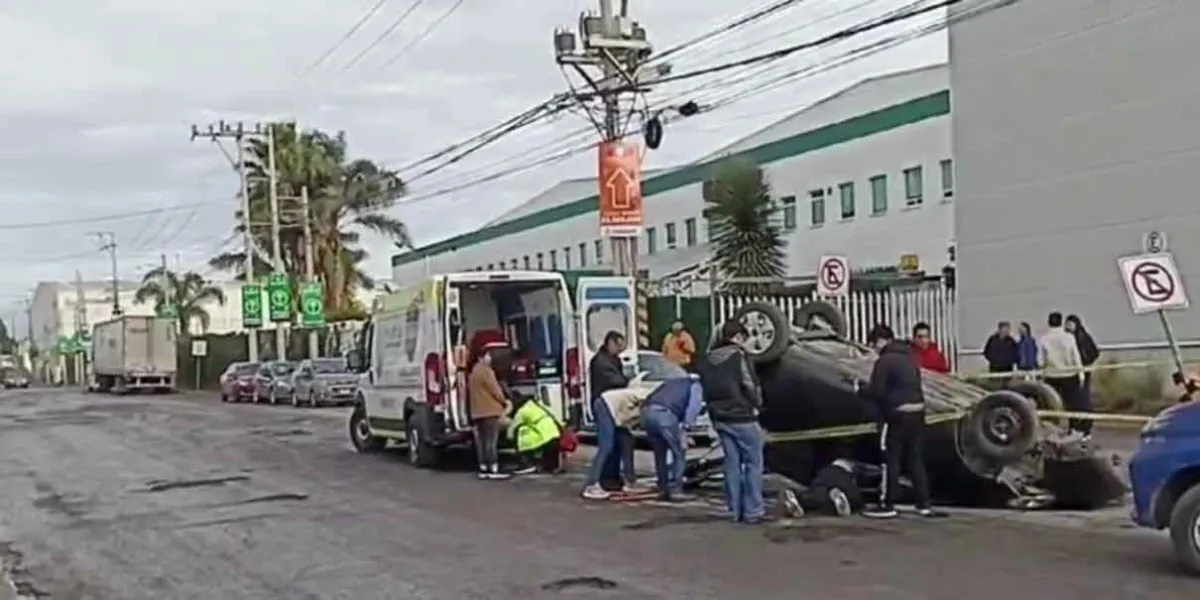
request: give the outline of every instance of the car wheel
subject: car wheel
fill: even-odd
[[[963,445],[987,459],[1005,463],[1018,460],[1033,448],[1037,441],[1038,429],[1038,419],[1032,403],[1018,393],[1008,390],[1001,390],[987,395],[971,408],[963,432]]]
[[[1006,387],[1011,390],[1032,401],[1038,410],[1051,411],[1064,411],[1065,405],[1060,394],[1048,384],[1042,381],[1017,379],[1009,382]],[[1064,427],[1068,424],[1068,419],[1055,417],[1043,420]]]
[[[745,346],[752,361],[756,363],[768,363],[776,361],[784,354],[790,343],[791,331],[783,311],[773,305],[763,302],[749,302],[738,308],[733,317],[745,326],[748,336]]]
[[[361,453],[372,453],[382,451],[386,444],[386,440],[371,434],[367,419],[365,408],[362,404],[357,404],[352,412],[349,422],[349,431],[352,443],[356,450]]]
[[[410,417],[405,423],[406,443],[409,464],[421,468],[432,468],[436,466],[439,460],[438,449],[426,440],[421,428],[414,418]]]
[[[802,305],[793,315],[793,325],[807,330],[818,329],[824,329],[830,331],[839,337],[847,337],[848,329],[846,318],[843,312],[833,304],[825,301],[813,300]]]
[[[1177,557],[1182,565],[1194,573],[1200,574],[1200,485],[1195,485],[1183,494],[1176,503],[1172,511],[1170,521],[1170,533]]]

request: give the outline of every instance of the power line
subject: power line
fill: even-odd
[[[193,202],[178,205],[133,211],[90,217],[33,222],[0,224],[0,230],[8,231],[46,228],[69,225],[88,224],[121,220],[175,211],[187,210],[205,203],[206,202]]]
[[[438,27],[458,10],[465,2],[465,0],[456,0],[454,4],[446,11],[424,29],[421,33],[383,63],[376,71],[383,71],[398,61],[410,51],[435,31]]]
[[[378,0],[347,32],[316,59],[306,67],[300,77],[306,77],[318,68],[357,33],[389,0]]]
[[[366,47],[356,55],[341,68],[346,71],[355,65],[372,50],[381,44],[384,40],[395,32],[420,5],[423,4],[424,0],[414,0],[405,11],[404,11],[382,32]]]

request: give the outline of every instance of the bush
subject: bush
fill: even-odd
[[[1175,401],[1164,397],[1164,387],[1169,378],[1168,370],[1160,367],[1141,366],[1100,370],[1093,373],[1092,390],[1096,411],[1124,414],[1152,415]]]

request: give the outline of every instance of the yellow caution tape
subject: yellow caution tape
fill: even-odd
[[[802,430],[782,432],[768,432],[765,437],[766,443],[783,443],[844,438],[870,434],[878,432],[878,424],[862,424],[839,426],[810,430]],[[1066,419],[1089,420],[1095,422],[1142,424],[1149,422],[1153,417],[1107,413],[1038,410],[1037,415],[1044,419]],[[965,413],[953,412],[927,416],[926,423],[932,425],[958,420],[965,416]]]

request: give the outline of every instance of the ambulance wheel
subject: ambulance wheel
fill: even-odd
[[[435,468],[440,461],[440,450],[428,441],[427,431],[423,424],[423,420],[418,416],[418,412],[414,411],[409,413],[405,421],[405,446],[407,451],[409,463],[415,467],[424,468]]]
[[[1200,485],[1195,485],[1182,495],[1176,503],[1171,513],[1170,524],[1170,534],[1177,558],[1183,566],[1193,573],[1200,574]]]
[[[373,435],[370,430],[364,405],[360,403],[354,407],[349,420],[349,431],[352,443],[356,450],[361,453],[374,453],[384,450],[387,440]]]

